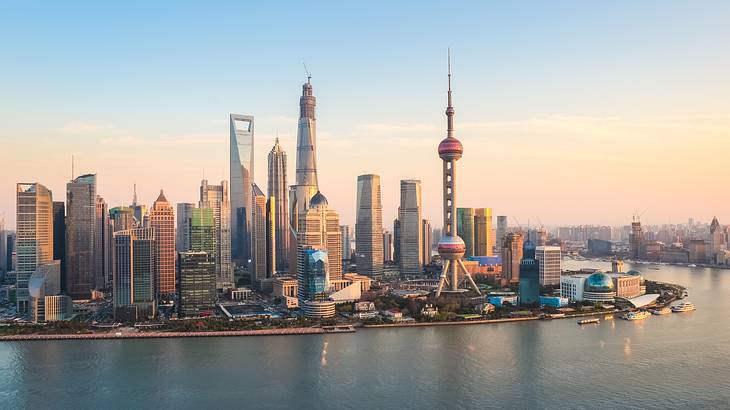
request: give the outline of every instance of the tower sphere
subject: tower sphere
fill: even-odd
[[[454,235],[455,236],[443,236],[440,240],[438,244],[438,252],[442,259],[447,260],[454,260],[461,259],[465,252],[465,244],[463,240],[458,236]]]
[[[440,142],[438,149],[439,157],[443,160],[448,161],[453,160],[457,160],[461,158],[463,153],[463,147],[460,141],[453,137],[447,137]]]

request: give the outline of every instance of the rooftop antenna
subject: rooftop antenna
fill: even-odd
[[[304,69],[307,75],[307,79],[308,83],[311,83],[311,74],[308,69],[306,65],[307,64],[303,62]]]
[[[75,172],[74,156],[72,153],[71,158],[71,176],[70,180],[73,181]]]

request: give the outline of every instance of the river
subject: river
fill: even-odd
[[[626,268],[638,268],[646,278],[686,285],[697,312],[651,317],[643,321],[604,320],[598,325],[578,326],[574,319],[464,326],[376,329],[361,329],[355,334],[295,336],[78,341],[0,342],[0,402],[3,408],[256,408],[340,409],[555,408],[730,408],[730,270],[665,266],[656,271],[640,265]],[[564,262],[564,266],[610,268],[605,262]]]

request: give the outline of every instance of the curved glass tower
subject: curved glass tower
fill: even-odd
[[[230,114],[230,184],[231,206],[231,255],[233,260],[240,264],[246,265],[251,256],[250,232],[252,208],[252,189],[254,160],[253,156],[254,140],[254,117],[248,115]]]

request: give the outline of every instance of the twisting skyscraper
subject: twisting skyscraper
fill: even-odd
[[[298,220],[298,214],[305,212],[309,207],[310,200],[318,191],[316,164],[316,119],[315,115],[316,99],[313,95],[311,77],[303,86],[303,92],[300,98],[300,116],[298,125],[297,140],[296,177],[295,185],[291,186],[290,191],[289,216],[291,225],[296,233]]]
[[[453,136],[454,132],[453,124],[454,110],[452,103],[450,59],[449,56],[448,73],[448,105],[446,110],[447,122],[447,137],[441,141],[438,147],[438,153],[443,162],[443,214],[444,218],[443,227],[443,235],[438,244],[438,251],[443,261],[443,268],[436,294],[438,298],[443,291],[445,285],[449,285],[449,292],[459,292],[459,273],[461,273],[473,290],[480,294],[480,292],[463,263],[462,258],[465,252],[465,243],[456,233],[454,222],[456,211],[456,161],[460,159],[463,153],[463,147],[460,141]]]
[[[287,178],[287,157],[286,152],[282,150],[277,137],[275,143],[268,156],[268,197],[274,199],[273,203],[275,208],[274,217],[274,234],[275,242],[274,246],[275,264],[275,271],[280,272],[287,271],[288,267],[289,244],[288,219]]]
[[[251,247],[250,240],[251,235],[252,201],[252,184],[254,180],[253,170],[254,162],[253,152],[254,148],[254,116],[230,114],[230,183],[231,205],[230,210],[231,232],[231,249],[232,259],[240,265],[246,266],[247,262],[250,258]]]

